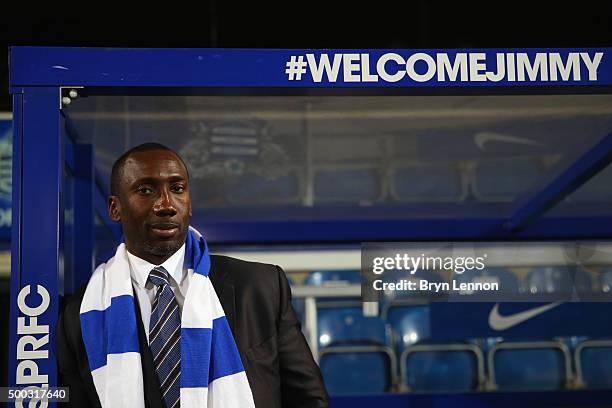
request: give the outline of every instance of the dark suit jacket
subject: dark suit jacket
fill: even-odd
[[[290,291],[284,272],[278,266],[247,262],[232,258],[212,255],[211,260],[211,271],[209,276],[223,307],[236,341],[257,408],[298,407],[303,408],[328,407],[327,395],[319,369],[312,357],[292,307]],[[81,334],[79,311],[85,288],[83,287],[66,301],[57,327],[57,356],[59,368],[59,384],[70,387],[71,407],[99,407],[100,403],[93,382]],[[143,373],[145,406],[162,408],[158,381],[136,301],[136,308]]]

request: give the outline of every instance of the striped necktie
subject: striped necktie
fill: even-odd
[[[160,384],[160,388],[165,408],[174,408],[180,405],[180,365],[181,355],[180,348],[181,326],[179,307],[173,292],[168,283],[168,273],[163,267],[157,266],[150,272],[148,280],[158,288],[153,302],[149,330],[149,343]]]

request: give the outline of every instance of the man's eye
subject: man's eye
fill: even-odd
[[[176,193],[181,193],[185,191],[185,187],[181,185],[176,185],[172,187],[172,191]]]
[[[147,187],[141,187],[137,189],[138,192],[144,194],[149,194],[153,192],[153,190],[151,188]]]

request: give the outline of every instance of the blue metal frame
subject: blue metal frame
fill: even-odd
[[[13,47],[11,51],[11,82],[13,86],[23,85],[84,86],[83,93],[96,94],[239,94],[258,89],[256,93],[304,94],[305,89],[322,88],[332,91],[366,92],[384,88],[395,88],[399,92],[438,87],[460,94],[490,91],[494,93],[535,93],[552,91],[579,93],[609,92],[612,84],[612,48],[566,49],[514,49],[430,50],[380,50],[164,49],[105,49],[87,48]],[[580,175],[574,174],[597,155],[605,157],[610,153],[610,144],[599,143],[583,162],[568,166],[554,183],[526,199],[510,218],[492,218],[475,217],[469,221],[471,228],[465,229],[465,220],[441,219],[415,219],[403,217],[378,222],[359,219],[300,222],[303,215],[281,224],[274,221],[231,220],[208,223],[214,211],[202,212],[211,240],[218,243],[263,242],[356,241],[386,239],[483,239],[546,239],[566,237],[585,238],[609,238],[611,230],[609,218],[573,217],[534,221],[555,203],[602,168],[602,161]],[[454,59],[459,53],[481,53],[488,61],[495,60],[497,53],[523,53],[531,57],[539,53],[556,53],[563,57],[572,53],[603,54],[596,81],[588,79],[583,67],[581,80],[556,81],[539,79],[521,82],[505,80],[499,82],[432,80],[421,82],[404,80],[393,83],[344,81],[340,76],[336,81],[324,80],[316,82],[307,74],[299,81],[289,79],[285,71],[287,61],[293,56],[313,55],[317,58],[326,53],[330,58],[338,54],[368,55],[371,61],[388,52],[406,56],[417,52],[433,56],[441,52]],[[106,216],[106,198],[98,186],[94,191],[94,208],[119,241],[121,232]],[[256,233],[266,227],[266,237]],[[523,228],[533,221],[530,228]],[[368,237],[361,233],[368,230]],[[556,226],[561,220],[563,227]]]
[[[487,219],[483,218],[469,218],[463,219],[441,218],[366,220],[313,220],[265,221],[241,220],[221,221],[206,215],[205,211],[196,211],[191,223],[205,233],[212,243],[217,244],[297,243],[348,242],[359,243],[367,240],[376,241],[456,241],[495,240],[546,240],[569,239],[609,239],[612,235],[612,219],[608,216],[562,217],[545,217],[533,222],[528,229],[515,232],[506,230],[506,219],[500,218]]]
[[[11,51],[10,83],[14,101],[13,205],[9,384],[15,385],[18,364],[26,360],[17,357],[18,318],[27,318],[23,311],[40,303],[41,298],[31,293],[18,308],[18,294],[28,285],[33,293],[41,285],[50,294],[50,304],[37,318],[37,325],[43,325],[49,330],[48,357],[35,361],[39,372],[48,375],[48,384],[56,384],[55,345],[54,331],[58,317],[61,244],[63,223],[62,186],[65,142],[68,165],[76,176],[74,232],[86,237],[74,240],[72,270],[66,276],[65,289],[71,292],[78,283],[74,270],[91,270],[91,257],[87,256],[93,246],[93,211],[98,211],[118,239],[119,232],[106,217],[106,200],[94,169],[92,147],[75,144],[63,137],[66,130],[61,128],[60,99],[61,86],[83,86],[88,94],[239,94],[256,88],[260,94],[302,95],[316,88],[329,88],[330,93],[373,91],[383,93],[380,88],[396,88],[398,92],[436,88],[437,94],[451,88],[457,93],[547,93],[553,87],[558,93],[609,93],[612,85],[612,49],[452,50],[248,50],[226,49],[120,49],[13,47]],[[464,219],[437,217],[414,219],[403,216],[382,220],[374,218],[348,219],[328,218],[315,220],[298,217],[284,221],[263,217],[260,221],[216,219],[209,212],[194,215],[194,223],[203,229],[213,243],[314,242],[378,240],[438,240],[610,238],[612,234],[612,221],[608,216],[595,215],[587,217],[540,217],[544,212],[610,161],[612,139],[608,137],[558,176],[549,186],[529,197],[510,219],[477,217]],[[437,52],[444,52],[453,57],[462,52],[480,52],[490,60],[499,52],[524,52],[531,57],[540,52],[556,52],[565,57],[571,52],[604,53],[597,80],[582,79],[565,81],[544,81],[540,79],[519,83],[506,80],[494,83],[446,80],[417,82],[406,79],[395,83],[373,83],[323,80],[316,82],[309,75],[300,81],[290,80],[284,70],[291,56],[347,53],[368,55],[373,59],[390,52],[406,55],[419,52],[432,56]],[[394,396],[389,398],[405,404],[408,397]],[[334,401],[341,407],[341,398]]]
[[[382,49],[366,50],[220,49],[133,49],[38,47],[12,47],[11,52],[11,85],[16,86],[34,85],[43,86],[132,87],[186,87],[260,87],[317,88],[321,87],[344,88],[385,88],[408,87],[418,88],[439,87],[471,87],[484,88],[612,85],[612,61],[604,57],[600,62],[597,81],[589,80],[584,69],[580,80],[550,80],[553,78],[520,81],[511,79],[492,82],[483,81],[439,80],[435,77],[422,82],[405,78],[396,82],[344,80],[342,73],[334,80],[322,79],[318,82],[304,72],[300,79],[289,79],[285,70],[292,56],[307,61],[307,55],[311,54],[317,59],[325,53],[331,61],[337,53],[357,57],[367,53],[370,73],[375,73],[376,60],[386,53],[394,53],[404,58],[416,53],[425,54],[435,59],[437,53],[444,53],[454,62],[458,53],[477,53],[485,57],[485,61],[495,65],[497,53],[524,53],[532,58],[538,53],[556,53],[565,58],[571,53],[588,53],[594,58],[595,53],[602,52],[606,56],[612,52],[611,48],[541,49],[481,49],[459,50],[386,50]],[[391,75],[401,69],[397,62],[390,61],[386,64]]]
[[[75,164],[74,195],[74,220],[73,224],[74,230],[73,270],[71,282],[72,286],[66,293],[72,293],[83,284],[86,282],[87,276],[77,271],[89,271],[93,270],[93,261],[92,256],[94,248],[94,212],[93,197],[94,154],[92,145],[75,145],[75,152],[76,160]]]
[[[13,130],[12,193],[11,258],[11,271],[9,331],[10,334],[8,367],[9,371],[8,378],[9,384],[15,385],[15,379],[17,364],[17,359],[10,356],[16,356],[16,350],[17,344],[15,340],[15,335],[17,332],[17,317],[19,314],[19,309],[17,303],[17,296],[21,288],[21,240],[19,239],[21,235],[21,220],[22,216],[21,211],[21,182],[22,178],[21,171],[22,134],[23,122],[23,90],[16,88],[13,92]]]
[[[525,228],[529,223],[561,201],[600,171],[604,169],[612,160],[612,132],[606,136],[579,158],[572,163],[565,169],[552,181],[548,181],[546,186],[535,193],[519,201],[521,204],[520,208],[511,216],[506,226],[509,231],[512,232]]]
[[[14,159],[13,176],[16,181],[13,186],[13,216],[12,241],[13,249],[11,283],[11,343],[9,357],[9,384],[22,386],[48,384],[57,384],[54,328],[56,327],[59,308],[58,283],[60,276],[60,250],[61,207],[63,156],[61,137],[61,116],[58,108],[60,91],[58,87],[25,87],[15,92],[14,130]],[[37,356],[19,349],[30,349],[24,345],[29,342],[41,342],[36,346],[46,357]],[[43,378],[32,378],[33,367]],[[38,326],[32,331],[19,326]]]

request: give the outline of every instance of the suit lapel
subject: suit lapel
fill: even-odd
[[[217,263],[217,257],[213,255],[211,258],[211,268],[209,274],[209,278],[216,292],[225,314],[235,339],[237,335],[236,330],[236,323],[235,318],[236,314],[235,295],[235,289],[230,277],[229,270],[222,268],[219,261]]]
[[[231,329],[234,336],[236,336],[235,319],[235,295],[234,286],[226,282],[222,287],[221,292],[218,296]]]

